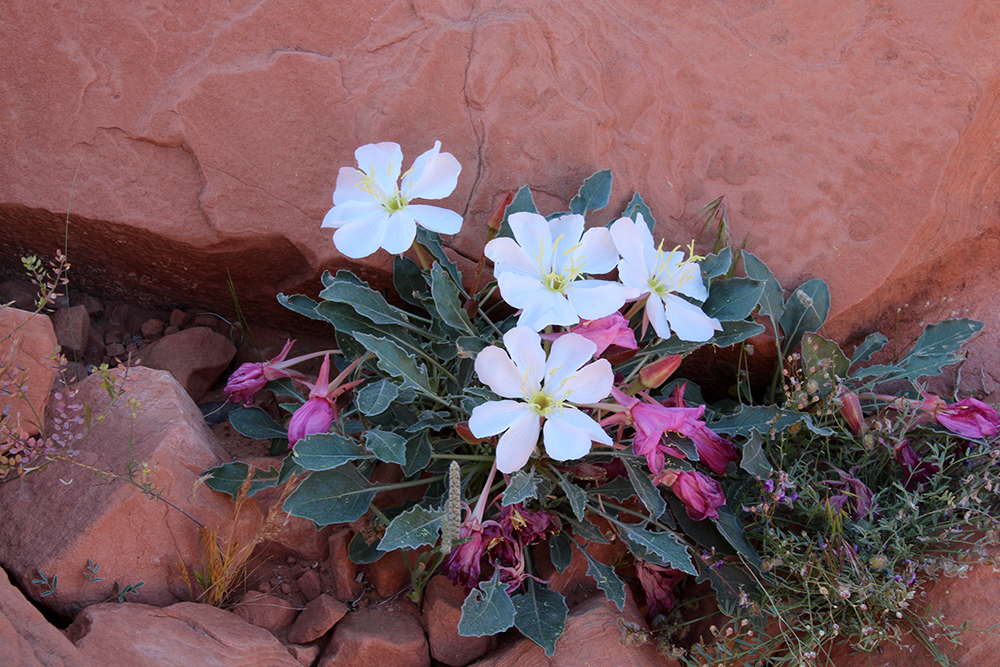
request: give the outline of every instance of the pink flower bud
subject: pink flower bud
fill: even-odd
[[[647,365],[640,370],[639,374],[639,378],[642,385],[650,389],[659,387],[670,378],[679,366],[683,358],[681,355],[669,355]]]
[[[256,393],[262,389],[267,383],[262,371],[263,363],[243,363],[229,378],[223,392],[228,395],[228,401],[239,402],[245,407],[251,404]]]
[[[840,411],[845,419],[851,431],[856,435],[861,433],[864,417],[859,398],[854,392],[845,391],[839,395]]]

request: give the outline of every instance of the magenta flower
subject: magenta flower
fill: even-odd
[[[645,593],[650,617],[666,612],[673,608],[677,598],[673,591],[674,586],[682,580],[685,576],[682,571],[653,564],[639,559],[636,563],[636,569],[639,580]]]
[[[594,320],[584,320],[567,332],[547,334],[541,334],[541,338],[548,340],[555,340],[566,333],[576,333],[595,343],[597,347],[593,358],[599,357],[612,345],[634,350],[638,347],[633,330],[629,327],[628,322],[620,313],[616,312],[611,315]]]
[[[341,385],[343,380],[365,357],[354,362],[331,382],[329,380],[330,359],[327,353],[321,366],[316,383],[311,388],[308,400],[292,414],[288,427],[289,447],[293,447],[300,440],[309,435],[329,432],[331,425],[338,419],[339,413],[336,401],[339,396],[349,389],[364,381],[360,380]]]
[[[893,457],[905,471],[904,486],[907,490],[912,491],[921,483],[928,480],[940,471],[940,467],[935,463],[923,460],[915,451],[906,439],[902,439],[893,449]]]
[[[939,397],[929,394],[924,394],[924,399],[919,407],[930,412],[940,424],[950,431],[963,437],[974,439],[996,437],[1000,428],[1000,418],[996,410],[981,401],[970,397],[953,404],[949,404]]]
[[[243,407],[248,407],[252,402],[255,394],[263,388],[268,381],[284,378],[306,379],[304,375],[288,367],[313,356],[298,357],[288,361],[285,360],[295,341],[288,340],[279,355],[268,361],[256,363],[244,363],[231,375],[224,389],[229,401],[242,403]]]
[[[723,438],[707,427],[704,422],[698,422],[698,426],[694,430],[680,431],[691,438],[694,442],[699,455],[699,460],[707,467],[715,473],[721,475],[725,474],[729,461],[739,461],[739,453],[732,442]]]
[[[677,497],[684,502],[689,517],[693,520],[699,521],[708,518],[718,519],[717,508],[726,503],[721,486],[717,481],[700,472],[694,471],[680,471],[668,470],[653,480],[657,484],[666,483]]]
[[[820,482],[838,490],[839,492],[827,500],[830,506],[844,512],[849,505],[854,509],[852,516],[855,520],[859,520],[877,511],[877,504],[871,489],[853,474],[858,468],[852,468],[850,474],[834,466],[830,466],[839,474],[840,480],[827,480]]]
[[[483,566],[488,563],[486,556],[487,547],[496,539],[500,538],[500,526],[494,520],[481,523],[473,516],[462,525],[459,532],[459,540],[471,539],[454,546],[442,564],[442,569],[445,575],[452,584],[463,587],[467,592],[477,587],[479,583],[485,579],[482,575]]]

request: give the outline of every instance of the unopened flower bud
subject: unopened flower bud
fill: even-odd
[[[678,368],[683,358],[681,355],[669,355],[658,360],[640,369],[639,378],[643,386],[650,389],[659,387],[669,379]]]

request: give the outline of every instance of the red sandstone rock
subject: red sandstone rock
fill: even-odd
[[[287,635],[288,641],[298,644],[303,644],[317,640],[325,634],[339,622],[348,612],[347,605],[327,595],[321,595],[315,599],[309,602],[289,629]]]
[[[316,644],[312,644],[304,646],[292,644],[285,644],[285,647],[292,656],[296,658],[303,667],[312,667],[315,663],[321,652],[320,647]]]
[[[522,638],[475,663],[473,667],[578,667],[585,664],[607,666],[627,665],[631,667],[679,667],[678,662],[661,657],[650,644],[635,647],[621,645],[622,634],[618,624],[620,617],[646,630],[645,620],[640,615],[631,595],[627,594],[623,612],[619,612],[616,606],[602,595],[594,597],[569,614],[564,633],[557,643],[554,656],[548,659],[539,646],[527,638]]]
[[[53,322],[58,342],[63,349],[63,353],[69,358],[83,355],[87,347],[90,325],[90,316],[85,306],[79,305],[68,308],[58,308],[53,316]]]
[[[319,597],[322,593],[322,583],[318,573],[314,569],[310,569],[300,575],[297,581],[300,590],[307,600],[312,601]]]
[[[485,654],[489,647],[491,638],[487,637],[466,637],[458,635],[458,624],[461,618],[461,608],[466,596],[463,589],[452,584],[442,574],[432,578],[425,589],[422,612],[422,619],[427,632],[431,658],[451,667],[462,667]]]
[[[231,611],[246,622],[276,634],[288,628],[296,619],[298,612],[288,601],[278,597],[260,592],[251,590],[246,593]]]
[[[53,358],[57,351],[57,343],[52,324],[48,317],[9,307],[0,309],[0,388],[0,414],[9,408],[10,428],[21,428],[31,436],[39,433],[39,421],[44,412],[56,373]],[[22,390],[27,400],[18,398]],[[9,381],[13,386],[4,386]]]
[[[0,523],[0,562],[32,597],[38,599],[42,589],[32,582],[39,570],[58,577],[59,598],[74,605],[87,585],[81,573],[89,558],[99,564],[104,581],[89,585],[83,605],[110,597],[115,579],[123,585],[145,582],[131,600],[163,605],[190,597],[190,589],[178,578],[178,562],[190,568],[204,567],[197,525],[183,514],[126,482],[100,478],[91,471],[58,461],[43,472],[29,475],[16,483],[0,485],[0,505],[5,508],[5,520]],[[95,425],[89,436],[78,442],[76,461],[124,476],[130,451],[138,467],[137,482],[145,469],[154,488],[167,499],[223,536],[228,535],[233,519],[233,506],[228,497],[197,484],[202,471],[229,459],[205,425],[200,411],[169,373],[140,367],[129,369],[125,385],[129,390],[113,407],[100,377],[94,374],[79,384],[76,400],[90,405]],[[254,506],[248,504],[241,515],[250,524],[260,520]],[[63,613],[52,595],[42,602]],[[141,407],[133,418],[129,400]]]
[[[332,582],[332,594],[341,601],[348,601],[354,599],[359,587],[357,580],[358,566],[348,559],[348,547],[353,534],[351,530],[346,528],[333,533],[329,538],[329,556],[325,563],[325,568],[330,574]]]
[[[365,609],[347,615],[336,626],[330,643],[316,667],[384,667],[389,664],[395,667],[430,667],[430,658],[427,642],[419,621],[415,616],[407,613],[393,613],[379,609]]]
[[[5,574],[0,573],[0,645],[3,649],[3,663],[9,667],[99,667],[85,656],[57,629],[48,623],[42,615],[8,580]]]
[[[367,567],[368,578],[373,584],[378,595],[384,598],[391,597],[411,583],[412,578],[410,570],[407,564],[406,558],[401,550],[396,550],[385,554],[382,558]],[[409,556],[412,560],[415,555]]]
[[[143,350],[138,357],[138,363],[145,366],[169,371],[188,392],[196,403],[219,379],[235,355],[235,347],[228,338],[205,327],[194,327],[163,338]]]
[[[300,667],[300,663],[268,632],[245,622],[232,613],[207,605],[185,602],[162,608],[130,603],[108,603],[91,606],[84,610],[67,630],[67,634],[79,650],[96,665],[120,667],[193,667],[197,666],[284,667]]]

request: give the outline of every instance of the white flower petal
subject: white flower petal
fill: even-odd
[[[677,296],[667,295],[663,299],[665,316],[669,323],[671,328],[681,340],[697,342],[702,342],[710,340],[716,330],[721,330],[721,325],[718,320],[707,316],[699,307],[692,304]]]
[[[513,425],[501,436],[497,444],[496,457],[497,470],[505,474],[510,474],[520,469],[526,464],[537,444],[540,430],[541,418],[536,414],[532,413],[527,415]]]
[[[548,222],[541,215],[525,212],[517,212],[508,217],[508,221],[516,241],[531,259],[533,264],[539,267],[540,275],[550,272],[552,263],[551,258],[551,252],[552,240]]]
[[[634,296],[628,298],[636,298],[650,291],[649,276],[640,269],[624,260],[618,263],[618,275],[620,282],[639,293]]]
[[[410,207],[408,206],[391,214],[387,232],[382,241],[381,247],[391,254],[402,254],[412,246],[416,232],[416,223],[413,216],[410,212]]]
[[[566,301],[563,296],[546,288],[536,277],[525,276],[514,272],[506,271],[496,274],[498,286],[505,302],[515,308],[527,308],[540,303],[547,303],[551,300],[557,300]]]
[[[469,430],[478,438],[485,438],[507,430],[513,425],[525,417],[534,414],[532,408],[525,403],[509,400],[488,402],[475,407],[469,419]]]
[[[342,204],[349,201],[362,200],[373,201],[372,195],[360,187],[363,183],[365,177],[361,171],[350,167],[342,167],[339,171],[335,190],[333,196],[333,201],[335,205]]]
[[[360,147],[354,152],[360,169],[366,173],[371,180],[371,184],[388,198],[394,196],[398,191],[398,182],[403,156],[400,146],[392,141],[375,144],[368,144]]]
[[[538,299],[524,307],[523,311],[518,320],[518,325],[529,327],[535,331],[539,331],[549,325],[566,326],[572,326],[579,323],[580,319],[564,295],[541,288],[545,291]]]
[[[613,385],[614,375],[610,362],[605,359],[600,359],[583,367],[561,384],[559,393],[553,397],[577,404],[587,404],[596,403],[606,398],[610,393]]]
[[[333,206],[326,214],[321,225],[322,228],[338,228],[354,222],[367,221],[371,224],[375,224],[388,214],[383,207],[370,198],[366,200],[352,200]]]
[[[663,339],[669,339],[671,336],[670,324],[667,319],[665,312],[665,307],[661,298],[656,294],[651,292],[648,296],[645,308],[646,316],[652,325],[658,336]]]
[[[554,419],[558,425],[564,426],[566,425],[574,427],[586,432],[589,439],[607,445],[612,445],[613,441],[599,424],[587,414],[575,408],[570,407],[553,414]]]
[[[410,213],[418,224],[432,231],[445,234],[455,234],[459,232],[463,223],[463,219],[461,215],[453,211],[435,206],[415,204],[408,204],[404,210]]]
[[[356,259],[368,256],[378,250],[390,227],[389,223],[390,217],[388,213],[383,210],[368,217],[350,222],[339,228],[334,234],[333,238],[335,246],[345,256]]]
[[[545,267],[557,273],[563,273],[569,269],[578,254],[580,239],[584,229],[585,222],[583,216],[577,215],[565,215],[548,221],[552,243],[552,264]]]
[[[506,271],[532,277],[537,283],[539,280],[540,268],[517,243],[513,238],[497,238],[487,243],[484,249],[484,253],[495,265],[494,272],[495,276]]]
[[[545,353],[541,344],[541,338],[535,331],[525,327],[515,327],[503,335],[503,339],[507,351],[522,377],[522,389],[526,392],[533,392],[539,390],[545,371]]]
[[[697,300],[703,302],[708,298],[708,292],[701,274],[700,266],[696,262],[691,262],[682,266],[679,270],[674,273],[674,277],[676,281],[676,286],[675,291]]]
[[[477,354],[474,367],[480,382],[486,385],[495,393],[505,398],[525,398],[524,386],[525,380],[523,371],[517,367],[505,351],[496,346],[491,346],[484,349]]]
[[[619,261],[620,256],[609,230],[603,227],[589,229],[583,234],[580,246],[577,250],[576,255],[582,267],[582,271],[589,274],[604,274],[613,270]]]
[[[651,263],[647,263],[647,248],[645,244],[647,240],[640,230],[640,226],[629,218],[623,217],[615,221],[610,228],[610,232],[616,247],[624,262],[632,266],[638,274],[643,276],[642,282],[646,282],[650,274]],[[647,230],[649,247],[652,248],[652,239]],[[645,229],[645,222],[641,227]]]
[[[631,291],[619,283],[599,280],[580,280],[572,282],[567,288],[566,292],[570,303],[580,318],[590,320],[599,319],[609,315],[621,308]]]
[[[560,387],[585,364],[591,360],[597,348],[595,343],[578,334],[568,333],[553,341],[548,357],[545,363],[545,376],[544,391],[558,400],[562,399],[563,393]]]
[[[448,196],[453,192],[457,184],[457,179],[461,171],[461,165],[451,153],[440,153],[440,141],[436,141],[434,147],[418,157],[411,168],[404,176],[402,181],[401,190],[406,198],[440,199]]]

